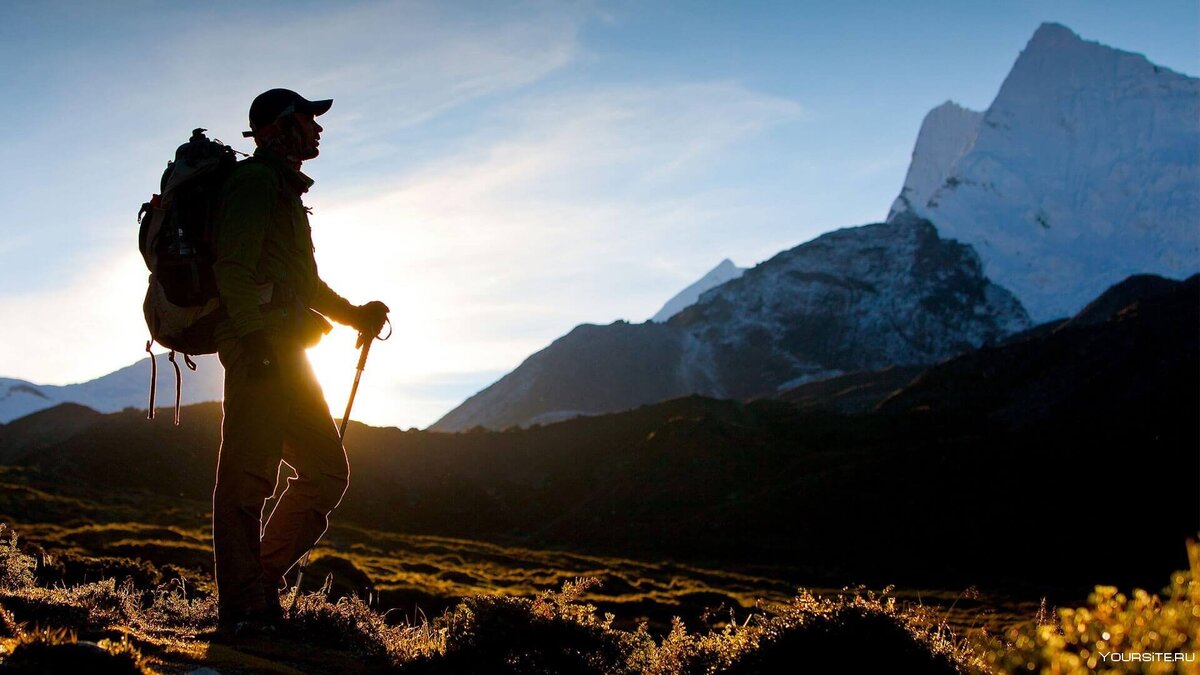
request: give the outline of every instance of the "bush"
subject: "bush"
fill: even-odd
[[[22,552],[18,546],[18,535],[4,524],[0,524],[0,590],[15,591],[31,586],[34,582],[34,572],[36,568],[36,562],[35,558]]]
[[[1150,653],[1183,654],[1196,660],[1200,646],[1200,543],[1187,542],[1191,571],[1175,573],[1160,597],[1137,588],[1129,596],[1110,586],[1096,586],[1085,607],[1060,609],[1052,620],[1037,622],[1010,630],[1003,640],[994,641],[988,653],[989,666],[1006,671],[1051,672],[1069,675],[1091,673],[1176,673],[1176,662],[1126,660],[1130,655]],[[1193,661],[1178,672],[1200,672],[1200,666]]]

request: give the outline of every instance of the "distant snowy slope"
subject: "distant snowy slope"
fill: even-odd
[[[102,377],[82,383],[66,385],[41,385],[10,378],[0,378],[0,423],[6,423],[29,414],[64,403],[76,403],[100,412],[116,412],[128,407],[146,409],[148,401],[151,366],[148,358]],[[182,358],[177,359],[183,374],[183,393],[182,400],[184,404],[220,400],[223,392],[223,369],[216,356],[201,356],[194,359],[198,367],[194,373],[185,367]],[[175,377],[174,370],[165,355],[158,355],[157,399],[156,407],[168,407],[174,405],[175,389]]]
[[[907,190],[896,203],[934,222],[942,236],[973,245],[982,260],[988,277],[1014,292],[1036,322],[1072,314],[1103,290],[1131,274],[1152,273],[1181,278],[1200,270],[1200,80],[1152,64],[1145,57],[1084,40],[1060,24],[1043,24],[1020,55],[965,153],[956,161],[943,182],[927,199],[921,194],[938,172],[924,158],[919,140]],[[935,158],[940,160],[961,140],[970,120],[942,114],[922,127],[922,136],[941,138]],[[944,126],[939,130],[925,128],[933,121]]]
[[[725,259],[697,281],[687,287],[672,298],[650,319],[655,322],[664,322],[685,308],[694,304],[698,301],[702,293],[733,279],[740,277],[746,269],[738,267],[729,259]]]

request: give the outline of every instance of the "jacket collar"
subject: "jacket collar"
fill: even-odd
[[[304,173],[291,167],[273,152],[264,148],[257,148],[253,154],[254,158],[262,161],[279,172],[289,187],[299,194],[304,194],[312,187],[315,181]]]

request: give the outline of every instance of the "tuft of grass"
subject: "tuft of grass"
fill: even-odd
[[[428,622],[412,625],[388,625],[385,615],[374,610],[357,596],[346,596],[331,602],[323,592],[304,593],[298,598],[295,612],[289,619],[289,630],[313,644],[320,644],[329,648],[345,650],[367,657],[380,664],[399,664],[427,657],[444,649],[443,635],[430,629]]]
[[[14,638],[20,635],[21,629],[14,615],[8,610],[0,605],[0,638]]]
[[[143,604],[140,617],[142,625],[161,630],[173,630],[187,634],[195,634],[208,628],[214,623],[217,612],[216,597],[208,594],[193,594],[190,598],[186,581],[182,579],[174,579],[151,590],[148,606]]]
[[[483,595],[469,598],[433,622],[433,630],[444,637],[444,649],[404,668],[404,672],[427,673],[554,675],[620,675],[636,672],[629,663],[637,642],[633,635],[612,628],[613,615],[597,616],[596,607],[581,601],[582,595],[599,583],[594,578],[580,578],[563,584],[558,592],[547,591],[532,599],[500,595]]]

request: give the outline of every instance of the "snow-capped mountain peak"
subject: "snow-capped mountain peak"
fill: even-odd
[[[893,204],[889,218],[898,212],[911,209],[912,205],[925,205],[946,181],[958,160],[968,151],[974,142],[984,113],[967,109],[951,101],[947,101],[929,112],[924,119],[912,155],[911,163],[900,195]]]
[[[1043,24],[1023,50],[968,145],[927,200],[923,193],[937,178],[939,163],[967,136],[963,119],[932,112],[922,127],[908,181],[893,211],[910,210],[932,221],[942,235],[973,245],[983,262],[986,275],[1015,293],[1037,322],[1072,314],[1103,289],[1132,274],[1151,273],[1183,278],[1200,268],[1200,80],[1155,65],[1142,56],[1085,40],[1059,24]]]
[[[151,370],[150,358],[144,358],[136,363],[90,381],[66,385],[42,385],[16,379],[0,378],[0,424],[64,403],[76,403],[101,412],[116,412],[128,407],[147,408]],[[222,399],[224,369],[214,355],[194,357],[198,367],[195,373],[185,368],[182,358],[177,359],[182,373],[182,404],[188,404]],[[157,356],[157,395],[156,408],[174,405],[175,390],[175,372],[164,353]]]
[[[664,322],[682,310],[696,303],[704,292],[741,276],[746,270],[735,265],[730,259],[726,258],[697,281],[687,287],[672,298],[650,319],[655,322]]]

